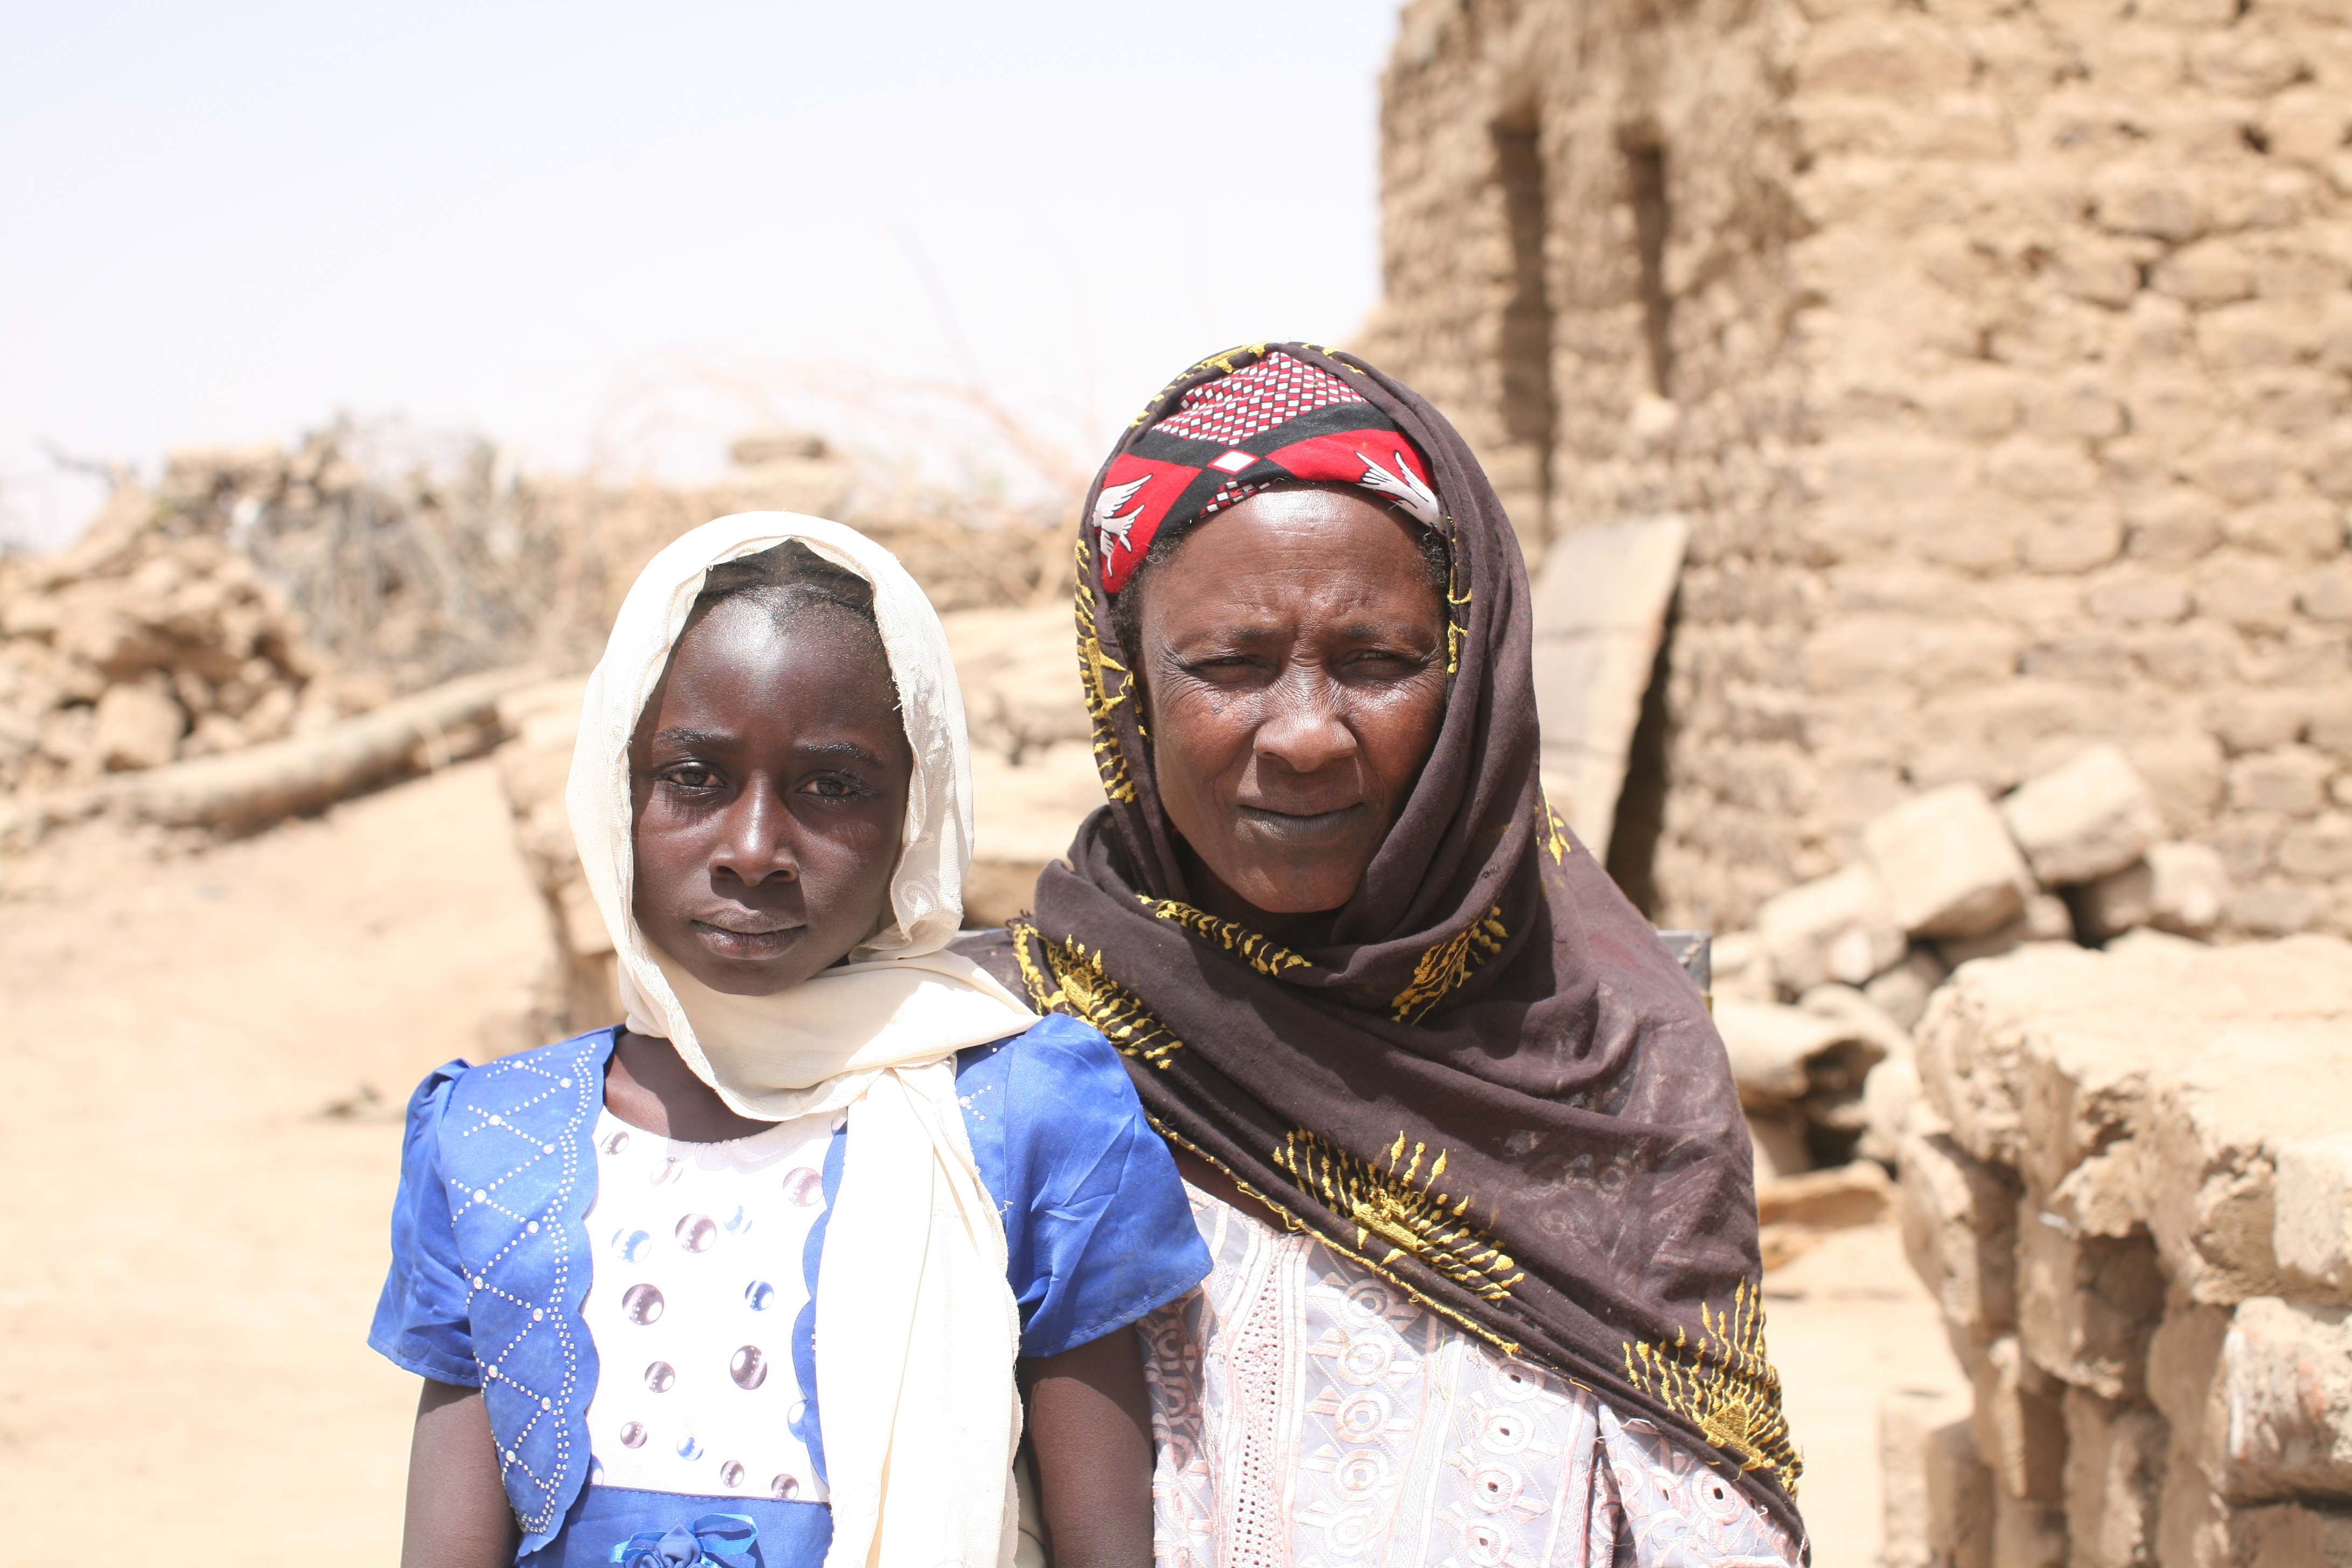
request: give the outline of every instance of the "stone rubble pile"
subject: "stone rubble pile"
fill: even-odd
[[[92,784],[102,774],[234,750],[319,725],[367,704],[364,688],[328,675],[329,662],[307,641],[302,619],[247,555],[143,490],[129,488],[118,494],[77,545],[52,557],[0,559],[0,791]]]
[[[466,689],[465,679],[496,670],[583,669],[594,660],[627,584],[661,546],[708,518],[758,509],[846,517],[898,552],[939,605],[971,607],[982,671],[975,739],[1021,770],[1020,794],[1041,762],[1063,784],[1076,771],[1054,747],[1088,733],[1068,668],[1066,542],[1011,505],[858,482],[856,467],[820,437],[789,430],[755,431],[732,444],[733,468],[716,484],[689,489],[520,475],[497,448],[478,440],[436,446],[340,422],[286,447],[190,448],[172,454],[152,489],[124,481],[79,542],[51,557],[0,556],[0,792],[83,801],[104,778],[306,737],[408,693]],[[373,766],[330,768],[320,777],[379,778]],[[1052,679],[1040,679],[1040,648],[1051,649]]]
[[[1757,1142],[1759,1181],[1864,1155],[1892,1164],[1917,1083],[1910,1031],[1927,1012],[1930,996],[1959,965],[2037,943],[2098,944],[2142,928],[2201,938],[2215,931],[2230,891],[2219,855],[2204,846],[2166,841],[2152,792],[2118,748],[2098,744],[2024,782],[1996,803],[1974,784],[1950,784],[1903,800],[1864,825],[1857,861],[1764,900],[1754,931],[1719,937],[1714,952],[1718,1016]]]
[[[2099,951],[2041,943],[1961,968],[1937,994],[1917,1033],[1918,1096],[1899,1133],[1900,1210],[1906,1254],[1936,1300],[1974,1394],[1966,1411],[1906,1393],[1891,1396],[1881,1426],[1888,1484],[1887,1568],[2308,1568],[2352,1562],[2352,944],[2320,935],[2215,948],[2142,929]]]

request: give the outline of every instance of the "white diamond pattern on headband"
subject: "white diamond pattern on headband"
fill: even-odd
[[[1183,395],[1182,407],[1153,427],[1158,431],[1192,439],[1221,441],[1233,447],[1321,407],[1367,402],[1342,380],[1287,354],[1274,353],[1231,374],[1193,388]]]

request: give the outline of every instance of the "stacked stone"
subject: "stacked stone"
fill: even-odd
[[[1667,681],[1666,816],[1654,866],[1665,924],[1734,928],[1777,891],[1856,858],[1866,823],[1909,795],[1959,782],[2000,795],[2089,739],[2117,744],[2151,785],[2166,837],[2217,851],[2230,874],[2223,935],[2352,929],[2352,579],[2344,528],[2352,489],[2351,31],[2336,0],[1704,0],[1664,13],[1629,0],[1419,0],[1407,7],[1385,87],[1385,250],[1390,295],[1364,346],[1448,406],[1507,488],[1531,550],[1568,530],[1672,510],[1693,525]]]
[[[1916,1411],[1889,1410],[1889,1492],[1914,1504],[1890,1519],[1888,1562],[1969,1568],[2302,1568],[2352,1560],[2352,945],[2319,935],[2214,949],[2142,931],[2101,952],[2038,945],[1963,968],[1938,994],[1917,1036],[1921,1098],[1902,1134],[1900,1202],[1906,1251],[1937,1303],[1975,1396],[1964,1418],[1923,1431]]]
[[[322,662],[282,595],[257,576],[252,562],[212,533],[181,527],[176,514],[142,489],[121,490],[77,546],[52,557],[0,562],[0,791],[88,784],[106,773],[145,768],[279,738],[307,721],[331,720],[344,710],[339,683],[320,680]]]
[[[1782,1175],[1860,1154],[1891,1164],[1917,1083],[1910,1036],[1936,990],[1958,966],[2037,942],[2098,945],[2143,927],[2199,938],[2213,931],[2229,894],[2219,856],[2206,847],[2161,840],[2162,821],[2151,790],[2116,747],[2093,746],[1993,802],[1974,784],[1952,783],[1895,805],[1864,825],[1863,855],[1852,864],[1765,900],[1755,932],[1731,933],[1717,942],[1718,1016],[1757,1136],[1760,1174]]]

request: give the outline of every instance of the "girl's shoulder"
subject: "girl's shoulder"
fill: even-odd
[[[1123,1058],[1100,1031],[1079,1019],[1050,1013],[1024,1033],[959,1052],[956,1073],[960,1094],[969,1103],[975,1093],[999,1093],[1013,1104],[1043,1110],[1097,1109],[1124,1116],[1141,1111]]]
[[[421,1110],[446,1111],[454,1106],[523,1109],[572,1100],[593,1080],[600,1089],[603,1068],[614,1047],[619,1026],[608,1026],[532,1049],[476,1064],[458,1058],[426,1073],[409,1100],[409,1116],[413,1124]]]

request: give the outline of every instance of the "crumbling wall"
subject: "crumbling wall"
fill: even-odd
[[[964,496],[891,476],[860,480],[858,467],[816,435],[769,429],[733,443],[734,467],[719,483],[688,489],[520,474],[489,443],[404,441],[339,422],[287,448],[273,444],[173,452],[152,486],[124,481],[75,545],[47,557],[0,556],[0,790],[52,795],[128,773],[309,734],[396,698],[488,670],[585,668],[597,656],[623,596],[646,560],[682,532],[718,515],[765,509],[845,518],[896,552],[942,609],[1016,607],[1062,600],[1069,554],[1058,531],[997,495]]]
[[[261,577],[251,560],[208,531],[171,526],[145,491],[120,493],[75,547],[43,560],[0,560],[0,791],[27,791],[92,783],[106,773],[144,768],[271,741],[367,705],[368,693],[335,679],[283,593]]]
[[[1453,413],[1495,472],[1531,552],[1566,530],[1672,510],[1693,530],[1667,667],[1666,816],[1654,858],[1662,921],[1726,929],[1748,923],[1767,897],[1858,857],[1864,824],[1916,792],[1964,782],[1998,795],[2093,741],[2118,744],[2155,790],[2166,834],[2217,850],[2231,877],[2224,933],[2352,929],[2352,570],[2344,559],[2352,445],[2344,408],[2352,361],[2352,29],[2333,0],[2053,0],[2015,5],[1972,0],[1705,0],[1663,7],[1624,0],[1419,0],[1407,6],[1383,91],[1386,300],[1362,346]]]

